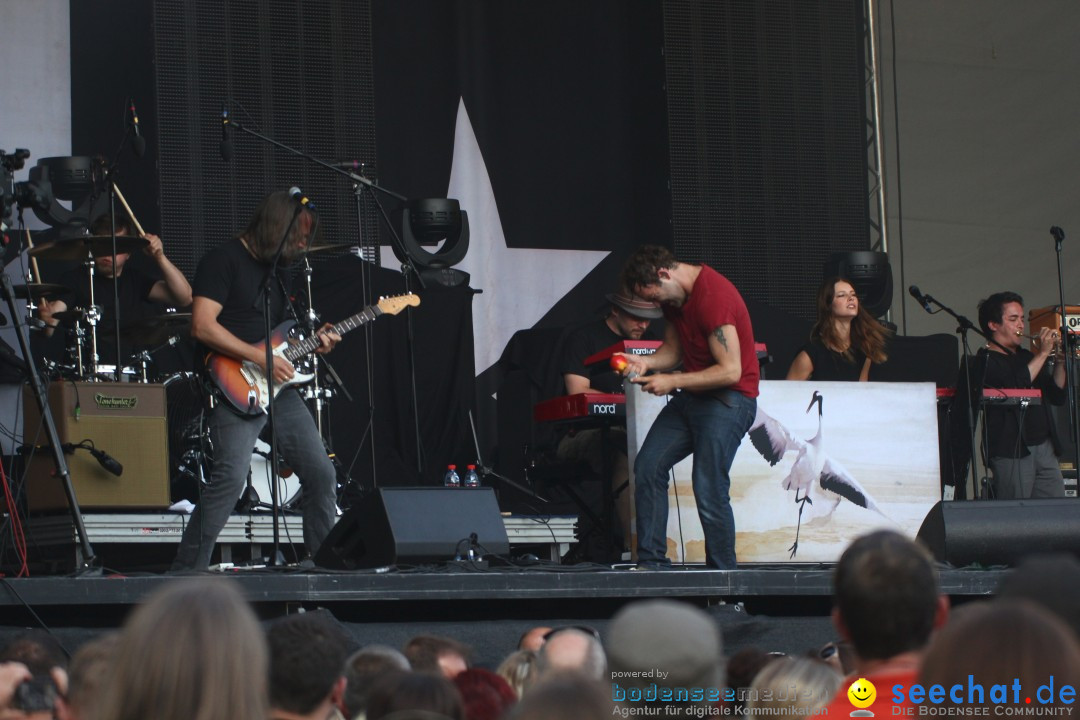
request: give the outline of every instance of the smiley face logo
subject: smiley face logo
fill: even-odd
[[[849,686],[847,693],[849,700],[854,707],[861,708],[866,708],[873,704],[876,697],[876,689],[872,683],[864,678],[861,677]]]

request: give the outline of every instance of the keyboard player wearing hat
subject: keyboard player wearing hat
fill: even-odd
[[[604,316],[571,332],[564,342],[559,368],[567,395],[586,393],[623,393],[623,378],[604,364],[602,372],[591,372],[584,364],[585,359],[623,340],[659,339],[649,328],[652,321],[663,316],[658,304],[640,299],[624,289],[606,296],[609,306]],[[625,427],[608,428],[606,449],[603,442],[604,434],[598,427],[567,433],[559,442],[557,456],[560,461],[585,461],[598,476],[602,476],[605,465],[610,469],[613,495],[624,544],[629,542],[630,508],[629,493],[625,492],[629,477]]]
[[[987,404],[984,419],[984,449],[993,477],[994,496],[998,499],[1020,499],[1036,497],[1064,497],[1064,482],[1056,452],[1053,422],[1047,404],[1061,404],[1066,398],[1064,390],[1066,381],[1064,361],[1054,364],[1052,371],[1047,361],[1060,341],[1056,331],[1044,327],[1032,341],[1032,352],[1020,346],[1025,335],[1023,299],[1017,293],[1000,291],[979,302],[979,324],[990,340],[978,353],[976,366],[982,373],[983,387],[989,390],[1007,388],[1037,388],[1043,392],[1043,404],[1024,407],[1014,405],[995,407]]]

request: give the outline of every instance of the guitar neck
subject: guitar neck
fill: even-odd
[[[377,318],[382,312],[376,305],[366,307],[358,313],[331,326],[330,331],[342,336],[351,331]],[[321,344],[316,334],[286,348],[283,354],[286,360],[294,362],[316,350]]]

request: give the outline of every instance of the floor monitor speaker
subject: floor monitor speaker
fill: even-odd
[[[475,534],[484,554],[508,555],[509,541],[494,492],[491,488],[402,487],[380,489],[368,495],[341,517],[313,559],[317,566],[336,569],[352,569],[449,561],[468,554],[471,534]]]
[[[1080,553],[1080,502],[1074,499],[1030,499],[1026,500],[964,501],[941,501],[930,510],[918,533],[918,538],[926,544],[937,560],[961,567],[977,563],[984,566],[997,565],[1013,566],[1027,555],[1059,552]]]

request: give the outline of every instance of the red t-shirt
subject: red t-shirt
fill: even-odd
[[[708,338],[716,328],[725,325],[734,325],[740,345],[742,376],[729,388],[751,398],[758,397],[760,374],[750,317],[743,298],[729,280],[708,266],[702,265],[701,270],[684,305],[680,308],[663,305],[665,317],[677,331],[682,348],[684,369],[689,372],[703,370],[716,364],[708,345]]]

